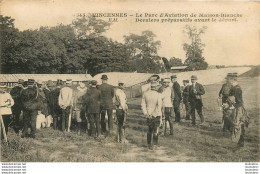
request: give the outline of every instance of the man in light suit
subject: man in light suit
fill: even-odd
[[[192,124],[192,125],[196,125],[195,109],[197,112],[200,118],[201,122],[201,124],[204,123],[204,117],[202,113],[202,109],[203,105],[201,95],[204,95],[205,93],[204,87],[199,83],[197,83],[197,76],[193,75],[192,74],[191,79],[192,85],[190,85],[189,90],[189,99],[191,108]]]
[[[158,143],[158,129],[160,125],[162,122],[162,101],[161,94],[157,92],[156,88],[158,84],[159,83],[153,82],[151,84],[151,89],[145,92],[142,98],[142,102],[141,105],[143,113],[145,116],[147,120],[148,129],[147,136],[147,141],[148,147],[149,149],[153,149],[153,145],[157,145]]]

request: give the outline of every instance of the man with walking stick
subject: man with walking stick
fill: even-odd
[[[66,82],[66,86],[64,87],[60,90],[59,99],[59,106],[61,107],[62,111],[62,130],[64,133],[66,129],[69,133],[70,131],[70,127],[72,108],[73,101],[72,94],[73,96],[73,91],[71,87],[72,83],[72,81],[71,79],[67,79]]]

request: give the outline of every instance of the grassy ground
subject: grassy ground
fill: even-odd
[[[68,133],[64,133],[47,128],[38,131],[36,139],[22,139],[11,130],[8,135],[9,139],[9,143],[1,143],[1,162],[12,161],[43,162],[109,162],[116,161],[141,162],[168,161],[177,162],[181,161],[190,162],[230,162],[259,161],[259,92],[259,78],[240,78],[239,81],[243,90],[245,106],[251,118],[251,122],[249,127],[246,131],[245,143],[245,147],[237,151],[236,144],[231,141],[230,134],[223,136],[221,131],[222,125],[221,123],[222,117],[221,111],[218,110],[217,101],[217,94],[222,84],[217,84],[205,86],[206,93],[203,97],[204,105],[204,112],[206,123],[204,126],[190,126],[190,122],[182,120],[182,124],[174,124],[174,136],[159,137],[159,142],[160,146],[155,150],[148,150],[146,146],[146,134],[147,128],[140,109],[140,98],[136,98],[129,100],[129,127],[126,131],[128,144],[124,144],[116,143],[114,137],[107,138],[101,137],[101,141],[96,141],[85,133],[78,137],[74,132]],[[184,116],[184,110],[182,110],[182,116]]]

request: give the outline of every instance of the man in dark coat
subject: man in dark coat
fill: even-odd
[[[223,101],[222,102],[222,106],[227,105],[228,105],[228,101],[227,101],[229,96],[232,85],[231,83],[232,77],[232,73],[228,73],[226,77],[226,83],[223,84],[222,87],[219,92],[219,100]],[[224,123],[223,126],[223,132],[226,132],[224,131],[229,130],[231,125],[229,123],[228,113],[229,113],[224,107],[223,109],[223,117],[222,119]]]
[[[190,120],[190,109],[189,94],[189,85],[190,87],[189,82],[189,80],[183,80],[183,86],[184,84],[183,89],[183,96],[182,94],[183,98],[183,104],[185,105],[186,115],[185,120]]]
[[[114,88],[113,86],[108,84],[107,82],[108,78],[107,75],[102,75],[102,84],[100,85],[101,97],[101,123],[102,133],[105,133],[106,131],[106,127],[105,116],[107,112],[108,118],[108,125],[109,129],[108,134],[109,136],[112,132],[113,130],[113,121],[112,114],[113,106]]]
[[[244,141],[245,131],[245,127],[248,127],[249,122],[249,118],[244,107],[243,102],[242,90],[237,80],[237,73],[233,73],[232,76],[232,81],[231,79],[232,86],[230,92],[230,96],[232,96],[235,98],[233,102],[235,109],[233,121],[234,130],[236,131],[240,131],[241,133],[239,137],[238,142],[237,144],[238,148],[244,147]]]
[[[20,96],[22,89],[23,91],[23,86],[24,80],[20,79],[18,81],[18,86],[15,86],[15,87],[11,89],[10,94],[12,97],[14,101],[14,104],[11,109],[12,109],[12,113],[14,117],[14,129],[16,133],[19,133],[19,131],[22,127],[22,126],[19,120],[20,120],[20,116],[22,109],[22,105]]]
[[[58,102],[61,88],[62,84],[62,80],[58,79],[56,84],[56,88],[53,90],[52,90],[50,94],[53,111],[51,114],[52,114],[53,118],[53,126],[54,130],[61,129],[61,120],[62,110],[59,105]]]
[[[179,83],[177,81],[177,77],[176,75],[172,75],[171,78],[171,80],[173,84],[172,89],[173,87],[174,94],[174,98],[173,103],[175,115],[175,122],[180,122],[181,117],[180,114],[180,104],[182,100],[181,88],[180,87]]]
[[[192,74],[191,79],[192,85],[190,85],[189,90],[189,99],[191,108],[192,124],[195,125],[196,125],[196,121],[195,112],[196,109],[199,116],[200,116],[201,124],[204,123],[204,117],[202,113],[202,109],[203,105],[201,95],[204,95],[205,93],[204,87],[199,83],[197,83],[197,76],[193,75]]]
[[[28,128],[31,127],[31,138],[35,138],[36,128],[36,120],[38,112],[38,111],[42,109],[42,104],[38,99],[38,93],[37,89],[34,85],[35,83],[34,79],[28,79],[28,88],[22,90],[21,95],[21,100],[23,104],[23,124],[24,124],[22,136],[21,136],[22,138],[27,137],[29,137],[28,132]]]
[[[97,82],[96,80],[92,80],[91,83],[91,88],[88,90],[85,98],[86,100],[87,111],[90,123],[90,135],[96,137],[94,138],[98,138],[100,134],[100,114],[100,106],[101,94],[100,90],[96,88]]]

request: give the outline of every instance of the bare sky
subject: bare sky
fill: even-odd
[[[208,27],[206,32],[202,39],[206,46],[204,52],[204,56],[209,64],[216,65],[236,65],[251,64],[253,65],[260,64],[260,38],[259,34],[260,12],[260,3],[256,2],[175,2],[149,2],[145,1],[141,2],[121,1],[114,2],[108,1],[98,1],[98,2],[82,0],[37,0],[6,0],[1,2],[1,15],[10,16],[15,19],[15,26],[21,30],[30,29],[35,29],[41,26],[54,26],[59,23],[68,24],[74,19],[76,13],[97,13],[101,12],[118,13],[127,13],[128,17],[119,19],[119,22],[113,24],[106,35],[119,42],[123,42],[123,36],[131,33],[140,34],[145,30],[151,30],[157,35],[156,39],[161,41],[161,47],[158,53],[161,56],[169,58],[174,56],[185,60],[185,53],[181,45],[188,40],[181,32],[186,24],[202,27],[204,25]],[[242,14],[243,17],[236,22],[232,23],[220,22],[216,23],[202,22],[198,23],[194,22],[188,23],[140,23],[135,21],[135,17],[136,13],[167,13],[215,13]]]

